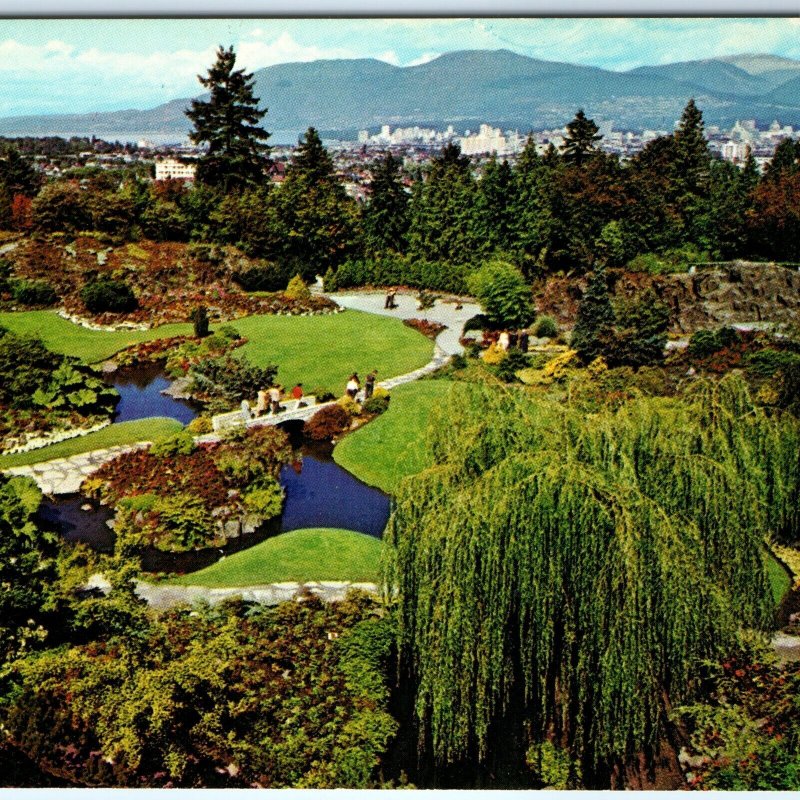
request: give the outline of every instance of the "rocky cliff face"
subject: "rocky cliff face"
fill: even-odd
[[[763,322],[800,322],[800,271],[772,265],[738,262],[722,268],[702,269],[693,274],[679,274],[662,277],[654,281],[654,289],[671,310],[671,327],[674,331],[689,333],[702,328],[710,328],[728,324]]]
[[[653,276],[641,273],[615,272],[609,275],[613,291],[617,297],[632,297],[651,286],[671,311],[671,331],[677,333],[691,333],[699,329],[713,328],[725,325],[765,322],[800,322],[800,271],[765,263],[734,262],[715,268],[699,269],[696,273]],[[586,283],[585,278],[551,277],[537,289],[535,298],[539,313],[553,315],[564,327],[572,327]]]

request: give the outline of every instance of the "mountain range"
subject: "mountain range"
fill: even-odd
[[[381,124],[474,128],[481,122],[522,131],[560,126],[571,120],[579,107],[596,120],[612,120],[616,130],[672,129],[688,99],[694,96],[707,124],[729,126],[737,119],[755,119],[763,127],[774,120],[800,127],[800,61],[763,54],[751,54],[635,68],[626,72],[535,59],[506,50],[450,52],[419,66],[397,67],[375,59],[329,60],[274,65],[255,72],[255,94],[268,109],[265,126],[276,133],[271,143],[288,143],[311,124],[330,138],[354,138],[358,129],[376,130]],[[184,113],[190,98],[179,98],[151,109],[0,118],[0,135],[95,135],[101,137],[185,137],[190,127]]]

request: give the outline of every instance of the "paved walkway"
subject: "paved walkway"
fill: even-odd
[[[121,454],[148,446],[151,442],[139,442],[135,444],[115,446],[110,448],[93,451],[65,458],[55,459],[31,465],[9,468],[3,471],[8,475],[21,475],[33,478],[43,493],[51,496],[77,493],[83,480],[109,461]]]

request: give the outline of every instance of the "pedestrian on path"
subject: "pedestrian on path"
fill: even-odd
[[[279,385],[275,385],[269,389],[269,393],[273,415],[280,413],[281,407],[280,408],[281,388]]]
[[[303,390],[303,383],[297,383],[294,387],[292,391],[292,395],[293,399],[300,400],[302,399],[304,393]]]
[[[365,383],[365,400],[369,399],[373,395],[376,378],[377,374],[377,370],[373,370],[366,376]]]
[[[257,398],[257,403],[255,411],[256,417],[259,417],[267,412],[269,405],[269,395],[266,389],[262,389],[258,391]]]
[[[347,383],[346,388],[346,394],[350,397],[355,400],[357,394],[360,388],[360,381],[358,377],[357,373],[353,373]]]

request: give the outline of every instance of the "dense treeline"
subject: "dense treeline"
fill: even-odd
[[[596,126],[580,113],[570,125],[564,146],[540,154],[531,140],[513,166],[492,158],[477,171],[456,145],[447,145],[421,173],[408,174],[390,153],[373,165],[369,200],[362,206],[348,196],[316,131],[310,128],[296,150],[283,183],[274,186],[265,178],[221,185],[199,182],[193,189],[177,182],[152,183],[138,177],[93,173],[80,182],[61,180],[42,185],[28,163],[11,149],[0,161],[0,219],[7,227],[45,232],[97,230],[118,238],[235,243],[248,255],[265,260],[262,275],[253,276],[254,288],[282,287],[298,271],[308,278],[327,272],[331,286],[396,283],[463,292],[467,273],[489,257],[501,257],[520,266],[529,278],[551,270],[590,270],[599,265],[661,270],[690,261],[747,257],[800,261],[800,141],[784,139],[761,176],[751,155],[742,167],[712,157],[705,139],[701,111],[690,101],[674,134],[654,140],[628,162],[596,149]]]
[[[694,698],[705,664],[734,650],[742,628],[769,630],[774,612],[769,596],[763,536],[783,530],[793,514],[800,481],[800,430],[794,417],[771,416],[754,406],[740,377],[699,383],[681,400],[645,398],[589,416],[570,407],[513,393],[461,392],[456,406],[430,431],[436,465],[402,486],[386,537],[392,544],[387,584],[398,589],[401,656],[414,691],[420,753],[435,775],[474,774],[482,768],[496,774],[503,764],[526,762],[546,783],[552,780],[542,762],[560,759],[567,766],[563,786],[606,787],[643,753],[651,765],[669,729],[669,710]]]

